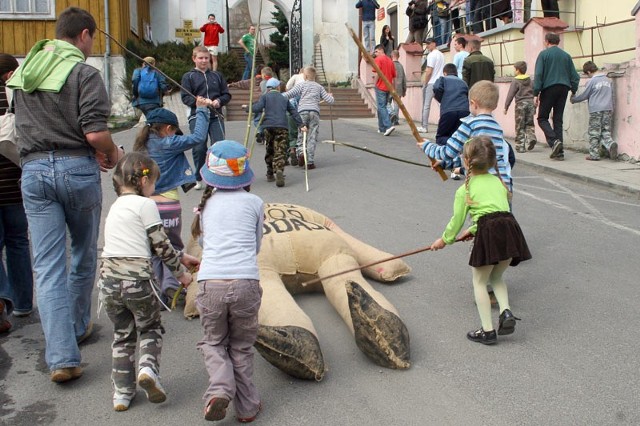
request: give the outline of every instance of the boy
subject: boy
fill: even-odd
[[[400,98],[406,96],[407,85],[406,84],[406,77],[403,65],[399,61],[399,51],[394,49],[391,53],[391,58],[396,70],[396,75],[394,82],[395,91]],[[399,125],[399,105],[394,101],[392,97],[389,97],[388,108],[392,127],[393,126]]]
[[[260,88],[261,96],[266,94],[268,91],[267,87],[267,83],[273,76],[273,72],[272,68],[266,66],[261,69],[260,73],[261,79],[259,86]],[[255,138],[257,144],[264,144],[265,141],[263,133],[264,125],[259,125],[261,117],[262,115],[254,111],[254,117],[253,122],[256,127],[256,133]]]
[[[515,96],[516,103],[515,110],[516,151],[520,153],[532,150],[537,142],[533,118],[535,113],[533,90],[533,85],[530,76],[526,74],[527,68],[526,62],[522,61],[517,61],[514,65],[515,74],[516,76],[512,82],[505,102],[504,114],[506,115],[510,105]]]
[[[316,75],[316,71],[314,67],[308,66],[304,70],[305,81],[297,85],[292,89],[283,94],[288,99],[294,98],[299,96],[298,111],[305,126],[308,130],[307,149],[307,170],[315,169],[314,157],[316,145],[316,141],[319,129],[320,115],[320,108],[319,104],[321,99],[330,104],[334,104],[334,99],[332,95],[325,90],[322,86],[315,81]],[[296,151],[298,158],[298,166],[305,167],[303,151],[303,133],[299,131],[298,136]]]
[[[190,111],[188,119],[191,133],[195,131],[196,117],[196,98],[191,95],[201,96],[211,101],[209,107],[211,112],[208,133],[211,144],[224,139],[225,132],[222,112],[222,107],[230,102],[231,98],[226,81],[220,72],[210,70],[210,54],[205,46],[196,46],[191,53],[195,68],[185,73],[182,78],[181,84],[190,94],[185,91],[181,92],[182,103],[190,107]],[[205,163],[207,148],[207,140],[192,149],[195,170],[200,170]],[[200,190],[204,188],[201,179],[200,173],[196,173],[197,182],[194,189]]]
[[[434,97],[440,104],[440,116],[436,133],[436,145],[445,145],[447,141],[458,128],[463,118],[469,116],[468,88],[465,82],[457,76],[457,70],[454,64],[450,63],[443,66],[443,76],[436,80],[433,87]],[[451,178],[455,180],[460,180],[460,175],[452,171]]]
[[[212,70],[216,72],[218,63],[217,59],[220,34],[225,32],[224,28],[217,22],[214,14],[209,14],[207,23],[203,24],[199,31],[204,33],[203,45],[207,48],[211,55],[211,62]]]
[[[613,107],[612,90],[611,83],[604,72],[598,72],[598,68],[595,63],[591,61],[587,61],[583,66],[583,72],[591,78],[586,85],[585,91],[578,95],[572,95],[570,101],[572,104],[588,100],[588,106],[590,115],[588,131],[590,143],[589,154],[585,159],[591,161],[598,161],[600,158],[600,146],[607,150],[611,160],[617,160],[617,155],[618,145],[611,137],[611,119]]]
[[[267,92],[261,96],[259,100],[253,104],[252,109],[257,116],[261,116],[264,110],[264,117],[262,121],[262,126],[264,138],[266,146],[265,161],[267,166],[267,181],[272,182],[275,180],[277,188],[285,186],[284,173],[285,160],[288,144],[288,128],[287,111],[289,112],[301,130],[306,131],[299,114],[291,103],[283,96],[279,92],[280,81],[275,78],[270,78],[266,83],[266,88]]]
[[[450,169],[460,161],[459,157],[466,142],[472,137],[481,135],[490,137],[496,148],[496,156],[499,175],[509,191],[512,192],[511,166],[508,160],[509,150],[508,145],[503,138],[503,131],[498,123],[492,115],[492,111],[496,109],[499,97],[499,91],[497,85],[487,80],[482,80],[474,84],[469,91],[470,111],[471,115],[463,119],[459,127],[443,146],[427,141],[417,143],[418,147],[429,157],[435,159],[439,165],[446,169]]]

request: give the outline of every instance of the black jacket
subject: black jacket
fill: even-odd
[[[194,68],[183,75],[181,84],[190,94],[182,90],[181,95],[182,102],[190,108],[189,120],[195,119],[196,109],[196,99],[191,94],[209,99],[214,100],[218,99],[220,103],[220,107],[216,110],[211,108],[216,113],[220,113],[222,106],[228,104],[231,98],[226,81],[220,72],[208,70],[204,73]]]

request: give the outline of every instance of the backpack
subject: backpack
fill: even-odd
[[[138,84],[138,96],[142,98],[154,98],[158,96],[159,92],[159,85],[158,78],[155,71],[148,67],[144,67],[140,73],[140,78]]]

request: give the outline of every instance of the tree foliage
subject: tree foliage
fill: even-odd
[[[269,47],[269,56],[272,62],[279,68],[289,68],[289,25],[285,15],[278,6],[275,6],[277,12],[272,12],[272,20],[271,22],[277,30],[270,34],[269,38],[274,47]]]

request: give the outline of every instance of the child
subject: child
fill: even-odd
[[[496,152],[493,141],[488,136],[480,136],[472,139],[464,146],[463,161],[468,173],[464,184],[455,192],[454,213],[441,237],[434,242],[430,248],[435,251],[455,242],[475,238],[469,262],[472,272],[475,300],[482,324],[481,328],[466,334],[469,340],[487,345],[497,343],[497,336],[491,320],[491,305],[487,286],[491,283],[500,307],[500,312],[497,335],[506,335],[514,332],[516,318],[510,310],[507,288],[502,276],[508,266],[515,266],[521,261],[531,259],[531,255],[519,225],[509,210],[509,192],[504,184],[497,176],[490,174],[489,170],[496,167]],[[456,239],[464,224],[468,213],[474,223]]]
[[[268,81],[273,78],[273,71],[271,67],[264,66],[260,71],[261,80],[259,84],[261,96],[267,93],[268,90],[267,85]],[[261,114],[253,110],[254,116],[253,122],[256,127],[256,133],[255,138],[257,144],[264,144],[265,142],[264,132],[263,132],[265,125],[260,123],[261,118]]]
[[[147,115],[146,124],[137,135],[133,150],[147,153],[160,167],[160,176],[156,182],[155,191],[150,198],[156,202],[165,230],[174,249],[180,251],[185,247],[181,238],[182,227],[181,206],[179,198],[178,187],[182,186],[185,192],[195,185],[196,177],[184,152],[206,142],[209,119],[209,111],[207,107],[212,101],[199,96],[196,101],[196,122],[193,134],[186,135],[180,130],[178,120],[174,113],[164,108],[159,108],[152,111]],[[172,298],[179,286],[178,282],[163,263],[159,257],[154,256],[152,260],[154,272],[157,282],[161,289],[165,303]]]
[[[227,405],[233,400],[238,421],[244,423],[254,421],[261,408],[260,396],[252,380],[253,372],[253,346],[257,336],[259,311],[262,292],[260,285],[257,258],[261,243],[264,212],[263,202],[259,197],[248,192],[255,176],[249,165],[247,149],[236,141],[222,140],[207,151],[207,161],[200,172],[203,180],[207,185],[198,208],[198,216],[192,227],[193,238],[203,237],[202,263],[198,275],[198,290],[196,302],[204,332],[204,336],[197,346],[204,356],[205,365],[209,373],[209,386],[204,396],[206,403],[204,414],[206,420],[221,420],[225,418]]]
[[[587,61],[583,66],[583,72],[591,78],[586,85],[585,91],[578,95],[572,95],[570,101],[572,104],[588,100],[589,114],[590,112],[588,131],[590,143],[589,154],[585,159],[591,161],[598,161],[601,155],[600,150],[601,146],[608,151],[610,159],[617,160],[618,151],[618,144],[611,137],[611,120],[613,105],[611,81],[609,80],[604,72],[598,72],[598,68],[595,63],[591,61]]]
[[[497,164],[497,169],[502,180],[512,193],[512,186],[511,167],[508,160],[509,152],[508,144],[503,140],[503,132],[499,124],[492,115],[492,111],[497,107],[499,96],[498,87],[492,82],[483,79],[472,86],[469,91],[470,109],[471,115],[466,118],[462,119],[459,127],[443,146],[427,141],[417,143],[418,147],[429,157],[435,159],[443,168],[448,169],[458,166],[459,157],[466,141],[475,136],[484,135],[489,136],[493,142],[496,150]]]
[[[264,110],[264,117],[262,120],[262,130],[266,147],[265,160],[267,167],[267,181],[272,182],[275,180],[277,188],[285,186],[284,175],[284,168],[287,151],[288,141],[288,130],[287,111],[289,112],[302,131],[306,131],[299,114],[295,108],[279,91],[280,81],[275,78],[270,78],[266,83],[267,93],[261,96],[259,100],[253,104],[252,109],[257,115],[262,115]]]
[[[440,116],[436,136],[436,144],[441,145],[445,145],[447,141],[457,129],[461,122],[460,120],[469,115],[468,88],[465,82],[461,79],[457,77],[457,70],[454,64],[450,63],[443,66],[443,76],[436,80],[433,87],[434,97],[440,104]]]
[[[135,364],[135,346],[138,332],[140,337],[138,384],[144,389],[150,402],[160,403],[166,400],[166,394],[159,381],[159,362],[164,329],[161,324],[160,303],[152,282],[153,274],[151,263],[152,254],[159,256],[183,285],[188,286],[192,278],[186,267],[197,266],[199,262],[195,257],[180,253],[173,249],[163,229],[162,222],[155,203],[148,198],[153,192],[160,172],[157,164],[143,153],[132,152],[124,156],[116,165],[113,176],[113,184],[118,197],[111,207],[105,222],[105,239],[98,285],[100,292],[99,299],[114,326],[114,339],[112,345],[112,380],[114,388],[113,405],[116,411],[126,411],[136,393]]]
[[[534,118],[535,111],[532,79],[526,74],[527,68],[527,64],[523,61],[517,61],[514,66],[516,76],[512,81],[505,103],[504,114],[506,115],[510,105],[515,96],[516,103],[515,110],[516,146],[517,152],[522,153],[532,150],[537,142],[534,124]]]
[[[292,89],[283,94],[289,99],[299,96],[298,110],[305,126],[308,130],[308,137],[306,142],[307,154],[307,170],[315,169],[314,159],[320,120],[320,101],[323,100],[330,104],[334,104],[334,97],[329,93],[327,93],[323,87],[315,81],[316,75],[316,71],[314,67],[309,66],[304,68],[305,81],[297,85]],[[298,136],[296,152],[298,157],[297,162],[299,166],[304,167],[305,165],[303,151],[303,132],[299,132]]]

